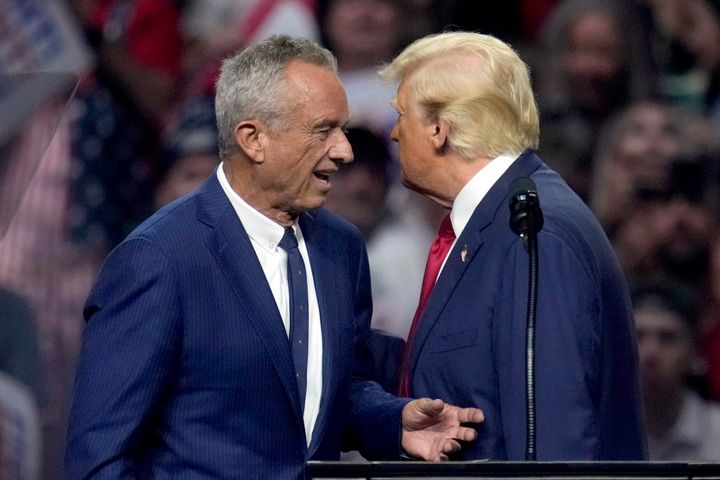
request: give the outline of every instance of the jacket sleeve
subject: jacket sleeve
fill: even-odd
[[[148,439],[154,412],[170,383],[174,366],[179,364],[180,311],[176,281],[171,264],[162,252],[145,239],[137,238],[124,242],[111,253],[103,266],[85,307],[84,315],[87,323],[83,337],[68,429],[65,464],[69,479],[129,479],[138,476],[134,456]]]
[[[380,385],[371,379],[374,375],[374,365],[370,343],[370,326],[372,311],[371,286],[367,254],[363,245],[359,260],[357,279],[355,285],[354,307],[355,333],[355,356],[353,368],[353,378],[350,393],[350,412],[348,437],[352,448],[357,448],[364,457],[373,460],[382,460],[399,459],[401,451],[401,411],[410,400],[397,397],[384,391]]]
[[[536,439],[538,460],[597,459],[599,450],[598,400],[599,368],[600,315],[593,277],[570,247],[555,234],[541,232],[540,243],[535,344],[535,392],[537,420]],[[496,312],[493,316],[493,348],[496,356],[501,420],[507,459],[525,459],[527,414],[526,389],[526,330],[528,287],[528,256],[520,239],[511,244],[505,258],[500,290],[496,300]]]

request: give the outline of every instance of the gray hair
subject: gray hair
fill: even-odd
[[[290,63],[297,60],[316,65],[337,73],[337,63],[335,57],[329,51],[310,40],[282,35],[276,35],[247,48],[235,55],[224,60],[216,86],[215,109],[218,128],[219,153],[222,160],[238,150],[234,137],[234,129],[241,120],[257,119],[265,123],[272,129],[288,128],[283,115],[287,110],[282,106],[287,100],[283,92],[284,71]]]

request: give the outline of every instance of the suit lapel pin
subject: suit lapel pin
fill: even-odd
[[[468,246],[465,244],[462,249],[460,254],[461,262],[464,263],[465,263],[467,257],[468,251]]]

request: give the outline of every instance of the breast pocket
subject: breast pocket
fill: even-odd
[[[437,353],[453,351],[474,346],[476,344],[478,328],[472,328],[461,331],[443,334],[433,337],[429,345],[429,351],[432,353]]]

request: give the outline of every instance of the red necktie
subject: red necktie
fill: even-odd
[[[450,248],[455,240],[455,234],[453,230],[449,214],[443,220],[440,226],[439,231],[430,249],[425,269],[419,301],[408,336],[408,339],[401,369],[399,395],[405,397],[410,396],[409,379],[409,359],[413,337],[418,326],[421,315],[432,290],[437,280],[438,274]]]

